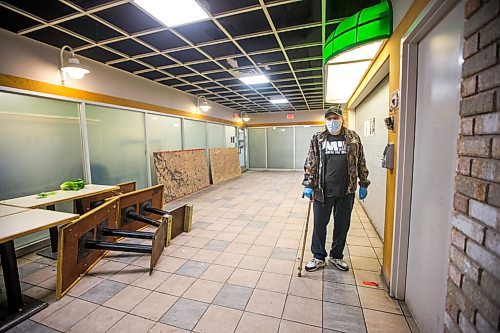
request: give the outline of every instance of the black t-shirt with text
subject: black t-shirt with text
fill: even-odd
[[[347,155],[344,135],[330,135],[329,133],[327,140],[323,142],[323,151],[326,157],[325,170],[325,193],[326,197],[342,196],[346,195],[348,179],[348,170]]]

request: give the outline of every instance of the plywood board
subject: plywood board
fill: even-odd
[[[58,257],[57,264],[57,275],[56,296],[58,299],[77,283],[105,254],[105,250],[91,250],[83,254],[79,240],[86,236],[93,240],[97,240],[99,234],[97,231],[98,227],[104,225],[108,228],[118,228],[118,222],[119,202],[117,197],[83,215],[78,219],[71,223],[63,227],[59,231]],[[115,242],[115,238],[109,236],[98,239],[107,242]]]
[[[208,168],[204,149],[193,149],[193,150],[153,152],[157,179],[158,183],[165,185],[165,202],[169,202],[173,200],[198,191],[209,186],[209,179]]]
[[[235,147],[231,148],[210,148],[210,166],[213,185],[221,182],[227,180],[237,177],[241,175],[241,170],[238,153],[238,149]]]

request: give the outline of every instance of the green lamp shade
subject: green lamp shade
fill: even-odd
[[[331,59],[341,53],[368,43],[379,40],[389,38],[392,33],[392,9],[389,1],[383,0],[380,4],[366,8],[343,20],[325,42],[325,46],[323,52],[323,62],[326,63]]]

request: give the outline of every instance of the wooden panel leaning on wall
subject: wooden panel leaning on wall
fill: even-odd
[[[237,177],[241,175],[241,170],[238,153],[238,149],[235,147],[230,148],[212,148],[209,150],[210,156],[210,167],[212,178],[213,185],[221,182],[227,180]]]
[[[164,199],[166,203],[176,199],[198,191],[209,186],[209,179],[208,168],[204,149],[191,149],[193,150],[162,151],[153,153],[156,173],[158,183],[165,185]]]

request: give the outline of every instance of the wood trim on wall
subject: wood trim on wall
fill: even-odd
[[[0,86],[41,93],[49,94],[76,99],[80,99],[86,102],[95,102],[151,111],[177,116],[221,123],[242,128],[244,124],[219,118],[202,115],[180,110],[123,98],[66,87],[47,83],[40,81],[4,74],[0,73]]]
[[[266,123],[250,124],[246,124],[246,127],[250,128],[253,127],[265,127],[284,126],[288,126],[307,125],[320,126],[326,124],[322,121],[305,121],[303,122],[288,122]]]

